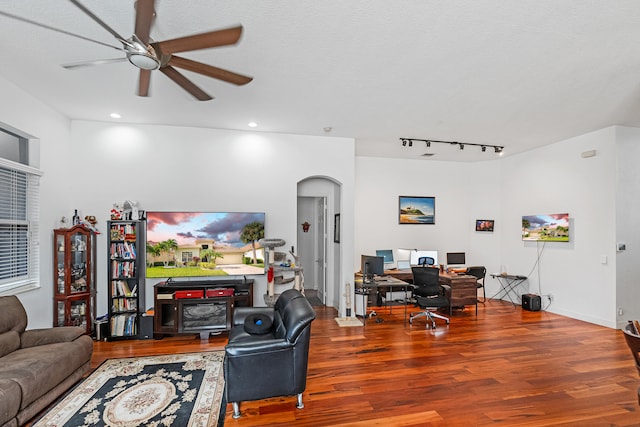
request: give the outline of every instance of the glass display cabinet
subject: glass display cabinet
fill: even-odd
[[[77,225],[71,228],[54,230],[54,284],[55,288],[54,297],[54,313],[53,326],[78,326],[84,328],[87,334],[92,334],[95,319],[96,305],[95,244],[95,233],[81,225]]]

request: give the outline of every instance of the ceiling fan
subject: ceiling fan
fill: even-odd
[[[123,46],[118,47],[1,11],[0,15],[15,19],[113,48],[125,52],[126,58],[109,59],[62,65],[67,69],[127,60],[140,70],[137,95],[145,97],[149,95],[151,71],[159,70],[186,91],[200,101],[207,101],[213,98],[179,72],[176,67],[237,85],[243,85],[251,82],[252,78],[223,69],[174,55],[177,53],[230,45],[237,43],[242,33],[242,26],[196,34],[164,41],[153,41],[149,34],[155,14],[154,5],[156,0],[136,0],[135,32],[128,40],[123,37],[77,0],[68,0],[115,37]]]

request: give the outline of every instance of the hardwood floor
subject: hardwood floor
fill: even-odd
[[[225,426],[561,426],[639,426],[640,420],[637,392],[640,381],[630,352],[626,346],[622,332],[544,312],[529,312],[500,301],[491,301],[479,306],[477,318],[472,308],[454,313],[449,326],[439,321],[436,331],[426,329],[424,318],[404,326],[402,307],[394,307],[393,316],[383,309],[378,310],[381,323],[370,320],[365,327],[338,327],[335,309],[315,307],[319,317],[313,323],[307,388],[304,397],[305,409],[295,409],[295,397],[269,399],[241,404],[242,417],[237,420],[231,418],[231,405],[227,407]],[[226,342],[226,334],[202,342],[193,336],[165,338],[161,340],[113,342],[96,342],[92,364],[94,368],[107,358],[222,349]]]

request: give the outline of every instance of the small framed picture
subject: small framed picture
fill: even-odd
[[[435,197],[399,196],[399,224],[435,224]]]
[[[481,232],[493,232],[494,230],[494,220],[489,220],[477,219],[476,221],[475,230]]]

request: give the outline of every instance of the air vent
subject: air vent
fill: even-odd
[[[429,157],[436,155],[435,154],[435,153],[425,153],[420,156]]]

